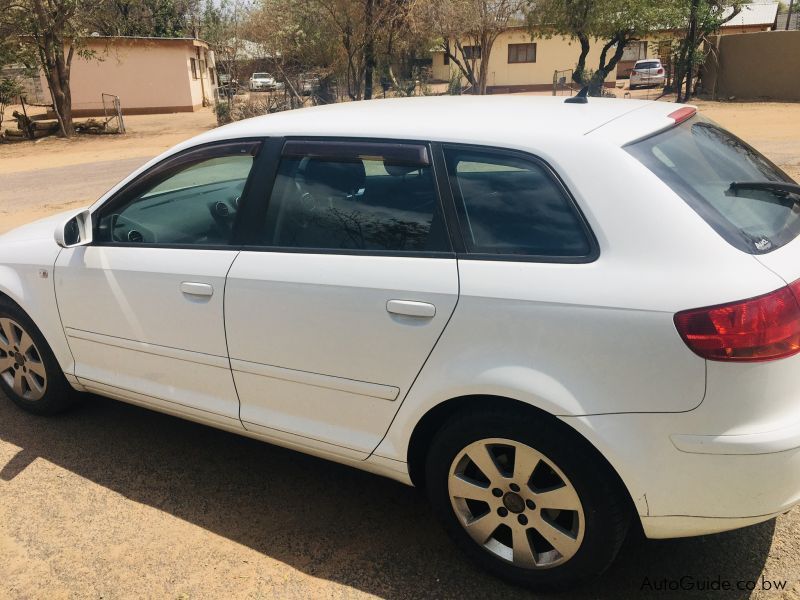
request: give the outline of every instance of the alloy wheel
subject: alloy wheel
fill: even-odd
[[[448,488],[451,504],[462,527],[473,540],[491,554],[516,566],[527,569],[547,569],[563,564],[577,553],[583,540],[585,525],[583,507],[576,490],[565,474],[547,457],[530,446],[513,440],[493,438],[472,442],[456,456],[449,471]]]
[[[32,401],[40,400],[44,395],[47,388],[47,375],[42,356],[32,338],[21,325],[9,318],[0,318],[0,377],[19,397]]]

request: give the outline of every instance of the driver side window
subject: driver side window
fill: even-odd
[[[151,245],[226,245],[231,243],[234,221],[260,142],[236,142],[199,148],[169,159],[144,175],[118,197],[102,208],[96,235],[99,242]]]

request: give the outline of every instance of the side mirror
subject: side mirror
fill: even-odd
[[[92,230],[91,215],[90,211],[86,209],[62,222],[56,229],[54,237],[57,244],[63,248],[69,248],[91,244],[93,234]]]

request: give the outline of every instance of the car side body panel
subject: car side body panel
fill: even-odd
[[[0,237],[0,292],[8,297],[22,308],[36,324],[48,342],[59,364],[72,385],[81,388],[72,376],[74,369],[74,360],[64,333],[54,292],[54,265],[60,249],[54,242],[54,233],[57,225],[63,222],[66,215],[75,211],[69,211],[24,226]]]

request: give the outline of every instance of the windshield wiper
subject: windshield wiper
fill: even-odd
[[[755,190],[776,191],[795,194],[800,194],[800,185],[793,183],[769,181],[743,181],[739,182],[732,182],[729,189],[734,192],[741,190]]]
[[[770,196],[758,195],[751,195],[746,197],[756,200],[774,204],[779,204],[787,208],[791,208],[795,205],[800,204],[800,185],[786,182],[758,181],[744,181],[740,182],[732,182],[724,195],[734,197],[739,197],[739,191],[765,191],[774,193]]]

